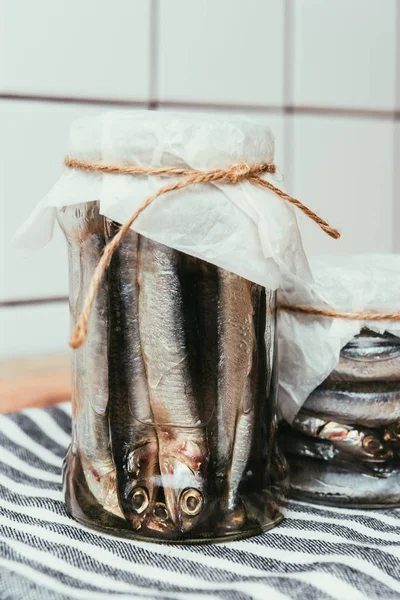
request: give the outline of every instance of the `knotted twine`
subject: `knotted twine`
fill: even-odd
[[[246,180],[253,184],[267,188],[286,201],[294,205],[313,221],[326,233],[334,239],[340,238],[340,233],[303,204],[268,181],[261,178],[264,173],[276,173],[276,166],[269,162],[253,165],[242,163],[235,164],[225,169],[216,169],[205,171],[187,168],[169,167],[160,167],[104,164],[100,162],[92,162],[66,157],[64,162],[67,168],[106,173],[129,175],[147,175],[167,177],[177,177],[180,178],[162,187],[154,193],[148,196],[127,221],[123,224],[118,232],[105,247],[101,258],[93,274],[83,308],[78,319],[70,340],[70,345],[74,350],[86,343],[88,322],[98,288],[104,274],[110,263],[113,254],[134,222],[145,209],[155,200],[159,197],[170,192],[181,190],[191,185],[217,182],[234,185]]]

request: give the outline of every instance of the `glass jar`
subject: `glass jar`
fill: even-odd
[[[64,485],[68,510],[75,519],[88,526],[122,536],[155,541],[210,541],[244,537],[267,530],[282,520],[276,497],[286,477],[285,463],[277,445],[275,327],[275,293],[204,261],[179,252],[130,231],[115,253],[98,292],[90,319],[86,344],[73,353],[73,437],[64,466]],[[120,226],[100,215],[97,201],[58,208],[57,218],[66,238],[69,251],[71,324],[75,325],[93,273],[104,247]]]
[[[365,329],[342,349],[339,364],[323,384],[312,393],[290,426],[286,423],[281,425],[279,438],[287,455],[291,469],[290,491],[292,496],[314,502],[341,506],[372,507],[400,506],[400,338],[388,333],[381,335]]]

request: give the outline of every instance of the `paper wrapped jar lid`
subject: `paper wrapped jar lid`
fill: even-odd
[[[290,422],[313,390],[325,380],[338,364],[341,349],[365,327],[378,333],[390,332],[400,337],[400,320],[374,320],[374,317],[400,314],[400,255],[382,254],[361,254],[341,257],[321,256],[310,260],[314,283],[309,286],[305,286],[298,282],[289,282],[279,294],[279,302],[289,306],[321,309],[338,313],[350,313],[347,318],[310,314],[287,310],[279,310],[278,323],[279,347],[280,407],[282,415]],[[367,315],[372,318],[363,320],[362,315]]]
[[[309,267],[303,250],[294,207],[269,189],[254,185],[247,179],[233,185],[217,182],[192,186],[160,196],[133,223],[132,228],[149,238],[227,269],[271,289],[276,289],[282,279],[291,274],[296,278],[309,279]],[[99,117],[78,120],[73,125],[66,154],[75,159],[117,165],[144,165],[201,169],[226,168],[241,161],[250,164],[272,163],[274,158],[274,138],[269,128],[248,118],[144,111],[111,112]],[[61,177],[17,233],[16,242],[19,247],[39,247],[51,240],[57,207],[99,200],[101,214],[123,224],[134,212],[147,196],[165,184],[165,178],[145,175],[137,176],[66,168]],[[261,177],[279,187],[279,176],[264,173]]]

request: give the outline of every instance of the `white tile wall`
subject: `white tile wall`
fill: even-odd
[[[284,17],[284,2],[280,0],[249,0],[245,3],[235,0],[203,0],[199,2],[189,2],[185,0],[160,0],[158,62],[158,98],[163,101],[196,102],[261,105],[283,105]]]
[[[11,239],[17,228],[56,181],[60,173],[65,154],[69,128],[72,121],[78,117],[101,112],[105,107],[31,101],[0,100],[0,205],[2,209],[0,252],[2,259],[0,263],[0,301],[4,300],[61,296],[67,294],[67,265],[65,244],[57,227],[54,241],[42,250],[29,253],[18,251],[11,245]]]
[[[0,307],[0,358],[12,357],[16,356],[66,352],[68,348],[69,330],[69,315],[68,302],[63,303],[9,307]]]
[[[362,252],[392,252],[393,245],[393,126],[391,121],[372,118],[355,118],[334,116],[296,115],[294,121],[293,193],[340,231],[343,237],[339,240],[333,240],[327,236],[313,223],[303,216],[300,220],[306,249],[310,254],[324,252],[339,254]]]
[[[4,31],[0,41],[0,53],[3,57],[3,66],[0,82],[1,93],[25,94],[88,98],[148,101],[150,90],[150,15],[151,0],[115,0],[111,2],[95,0],[0,0],[0,8]]]
[[[12,233],[57,178],[65,151],[69,125],[76,117],[93,114],[122,103],[183,110],[241,112],[270,125],[276,137],[276,162],[284,173],[284,186],[342,231],[342,241],[331,241],[316,226],[300,216],[307,250],[311,253],[327,252],[400,251],[400,9],[400,0],[247,0],[203,0],[197,3],[182,0],[65,0],[0,0],[0,356],[64,350],[68,334],[67,304],[52,303],[7,307],[4,302],[63,296],[67,293],[66,252],[60,234],[51,246],[32,256],[19,255],[9,246]]]
[[[395,101],[396,47],[396,16],[397,0],[334,0],[295,0],[294,5],[294,32],[293,55],[294,91],[292,100],[295,105],[362,108],[367,109],[394,109]]]

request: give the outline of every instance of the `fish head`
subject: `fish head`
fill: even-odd
[[[366,456],[372,460],[381,461],[385,461],[389,460],[393,458],[393,451],[385,442],[386,440],[377,435],[372,431],[370,432],[366,432],[363,438],[362,443],[363,449],[365,452]]]
[[[400,420],[398,420],[393,423],[387,427],[384,433],[384,440],[391,445],[395,447],[398,453],[400,448]]]
[[[92,235],[96,236],[104,233],[104,228],[109,226],[109,220],[100,214],[100,207],[97,201],[83,203],[60,207],[57,211],[57,220],[61,229],[68,240],[76,240],[85,243],[86,240],[90,240]]]
[[[156,441],[146,441],[127,453],[124,470],[120,484],[120,497],[121,507],[126,518],[135,530],[140,529],[144,520],[152,513],[156,500],[159,487],[158,449]]]
[[[170,439],[168,444],[160,443],[160,468],[164,489],[165,502],[170,518],[182,534],[191,530],[204,518],[207,507],[206,473],[207,461],[207,452],[202,440],[183,432],[175,435]],[[163,432],[158,439],[162,440]],[[172,437],[167,433],[168,438]]]
[[[151,511],[150,510],[143,526],[144,530],[157,534],[158,533],[165,537],[174,537],[176,530],[175,525],[171,518],[165,502],[158,501],[154,505]]]

